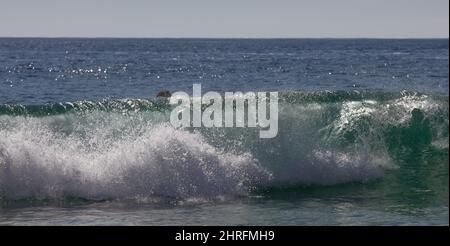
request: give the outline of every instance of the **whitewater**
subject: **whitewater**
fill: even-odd
[[[398,131],[408,132],[424,139],[422,144],[416,141],[402,143],[404,148],[433,148],[439,151],[448,151],[448,98],[434,98],[423,94],[413,93],[372,94],[355,92],[337,93],[328,92],[318,93],[289,92],[283,94],[280,106],[280,133],[275,139],[259,139],[257,129],[227,128],[175,129],[168,122],[171,106],[160,99],[144,100],[128,99],[54,104],[38,106],[4,105],[0,106],[0,186],[3,199],[33,198],[37,199],[73,197],[96,200],[113,199],[139,199],[151,197],[167,197],[176,199],[197,198],[213,198],[219,196],[247,196],[256,190],[275,186],[316,185],[333,185],[350,182],[366,182],[383,177],[384,172],[401,168],[401,155],[393,151],[389,134],[397,134],[396,138],[408,138]]]

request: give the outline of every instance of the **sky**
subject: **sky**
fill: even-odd
[[[449,38],[449,0],[443,0],[0,0],[0,37],[163,37],[246,38]]]

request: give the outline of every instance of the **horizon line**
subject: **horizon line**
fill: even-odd
[[[348,37],[326,37],[328,36],[320,37],[188,37],[190,36],[182,37],[163,37],[165,36],[147,37],[129,36],[125,37],[119,36],[118,37],[114,36],[0,36],[0,38],[23,38],[25,39],[30,38],[53,39],[390,39],[394,40],[411,39],[418,39],[416,40],[425,39],[449,39],[449,37],[387,37],[366,37],[362,36]]]

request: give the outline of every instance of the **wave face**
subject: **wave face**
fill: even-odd
[[[385,172],[395,172],[407,167],[412,155],[427,160],[448,155],[448,96],[439,97],[415,93],[303,92],[288,92],[280,94],[279,111],[279,135],[272,139],[259,139],[259,129],[247,128],[218,128],[174,129],[168,122],[171,108],[165,101],[134,99],[74,102],[32,106],[18,105],[0,105],[0,183],[1,197],[8,199],[77,197],[88,199],[116,199],[159,197],[184,198],[209,198],[221,196],[248,196],[255,190],[271,187],[298,185],[332,185],[350,182],[366,182],[385,177]]]

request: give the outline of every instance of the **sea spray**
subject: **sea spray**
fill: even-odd
[[[258,129],[238,128],[197,128],[175,129],[168,123],[171,107],[165,102],[140,99],[108,100],[100,102],[76,102],[36,106],[0,105],[0,181],[2,197],[7,199],[80,197],[86,199],[106,199],[143,197],[200,198],[211,198],[224,195],[239,196],[251,195],[255,189],[292,185],[331,185],[352,182],[368,182],[378,178],[383,178],[386,171],[402,170],[406,153],[448,153],[448,98],[433,97],[414,93],[332,93],[328,92],[314,93],[291,92],[283,94],[280,100],[280,116],[279,134],[274,139],[259,139]]]

